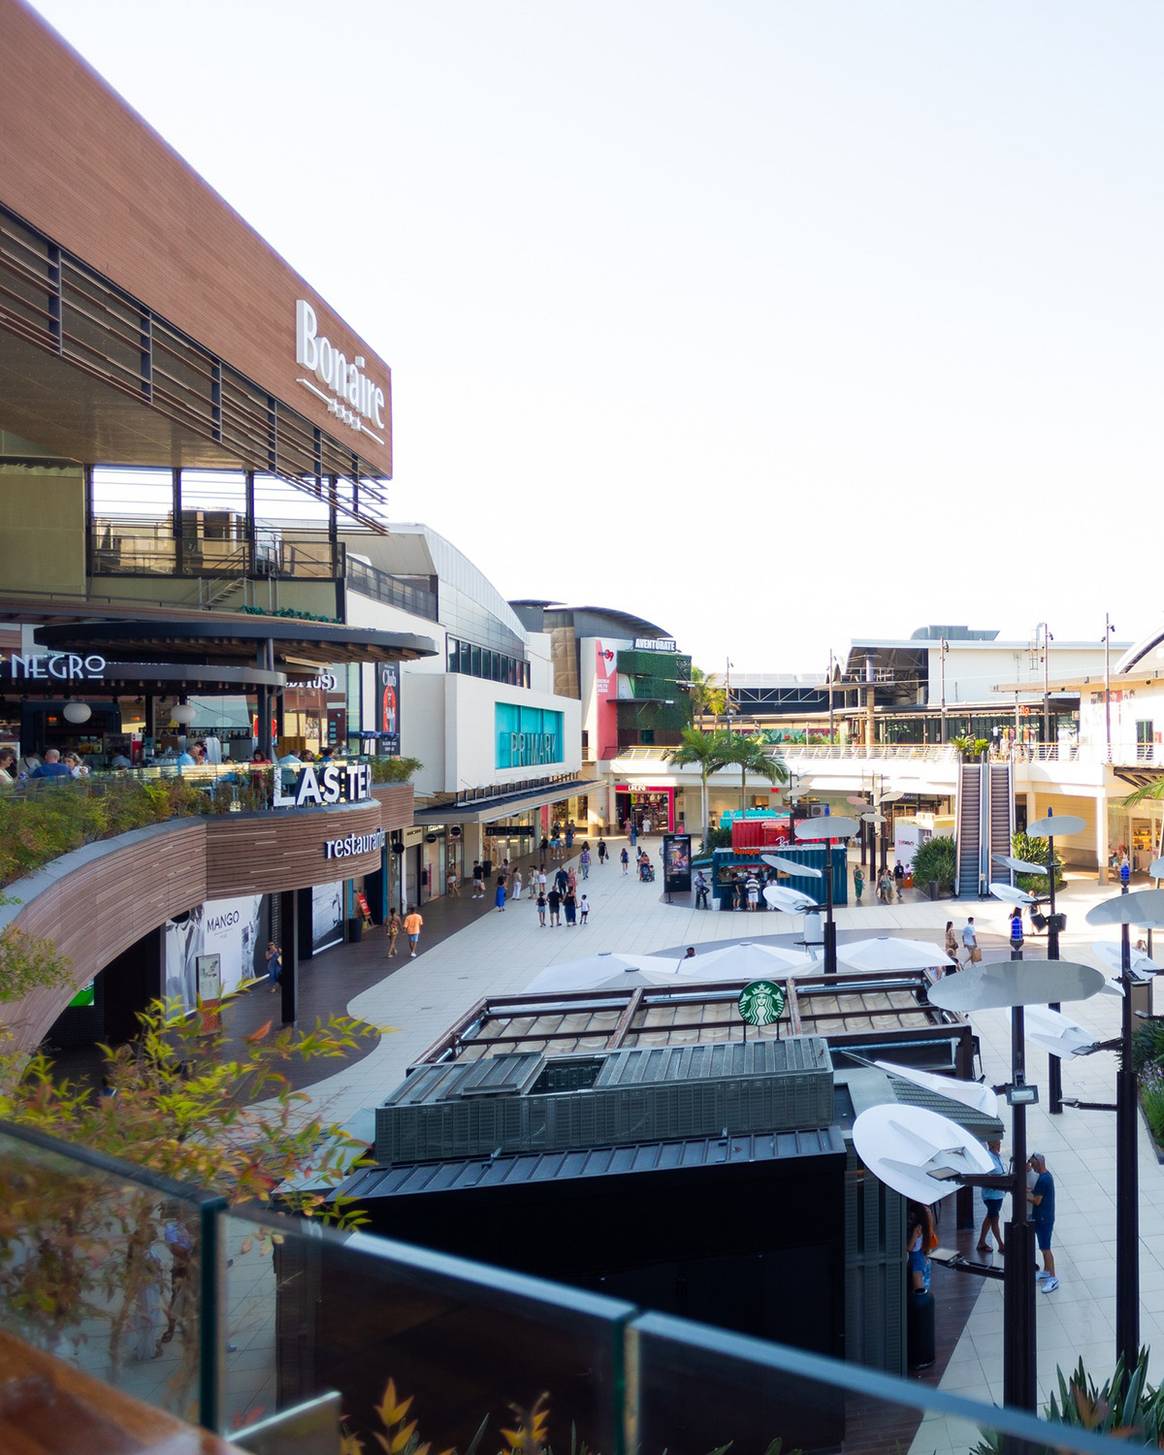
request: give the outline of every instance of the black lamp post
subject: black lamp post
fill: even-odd
[[[824,931],[824,974],[837,974],[836,929],[833,913],[834,902],[832,845],[835,839],[847,843],[860,829],[858,821],[845,817],[824,815],[818,818],[806,820],[796,825],[795,832],[798,840],[824,840],[825,858],[825,887],[824,908],[827,916]]]

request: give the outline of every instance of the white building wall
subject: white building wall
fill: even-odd
[[[581,763],[579,700],[456,674],[448,674],[444,680],[445,739],[444,744],[445,778],[444,791],[512,782],[579,772]],[[562,712],[562,759],[558,763],[505,769],[496,767],[495,704],[507,703]]]
[[[1014,703],[1014,692],[996,692],[998,684],[1023,683],[1020,700],[1030,701],[1042,695],[1043,667],[1039,656],[1025,643],[949,642],[945,668],[945,693],[947,705],[988,702]],[[1052,640],[1049,668],[1050,680],[1103,672],[1103,645],[1067,644],[1061,647]],[[937,641],[928,646],[929,706],[938,707],[941,701],[941,648]]]

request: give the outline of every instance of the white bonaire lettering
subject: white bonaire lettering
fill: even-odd
[[[361,422],[361,417],[370,420],[380,429],[385,428],[386,390],[373,384],[364,373],[365,357],[357,354],[352,361],[325,336],[319,333],[317,312],[306,300],[300,299],[296,305],[296,361],[337,396],[328,401],[328,411],[342,418],[357,431],[370,432]],[[309,380],[301,380],[313,388]]]

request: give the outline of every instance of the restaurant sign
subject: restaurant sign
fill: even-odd
[[[324,855],[326,859],[339,859],[356,855],[364,855],[380,852],[383,848],[386,841],[386,831],[381,828],[362,834],[352,833],[342,837],[324,842]],[[366,898],[361,908],[367,910]]]
[[[36,654],[9,654],[5,666],[12,681],[104,681],[107,660],[101,656],[51,652]]]
[[[368,764],[328,762],[317,769],[313,764],[286,765],[276,768],[273,798],[274,807],[292,807],[317,806],[364,801],[371,798],[371,769]]]

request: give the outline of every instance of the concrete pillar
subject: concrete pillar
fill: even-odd
[[[1108,829],[1107,799],[1104,792],[1097,794],[1095,805],[1095,844],[1098,869],[1097,882],[1102,885],[1108,882],[1108,864],[1110,851]]]
[[[875,689],[871,684],[866,690],[866,704],[864,730],[864,741],[866,749],[872,749],[874,742],[874,711]]]

